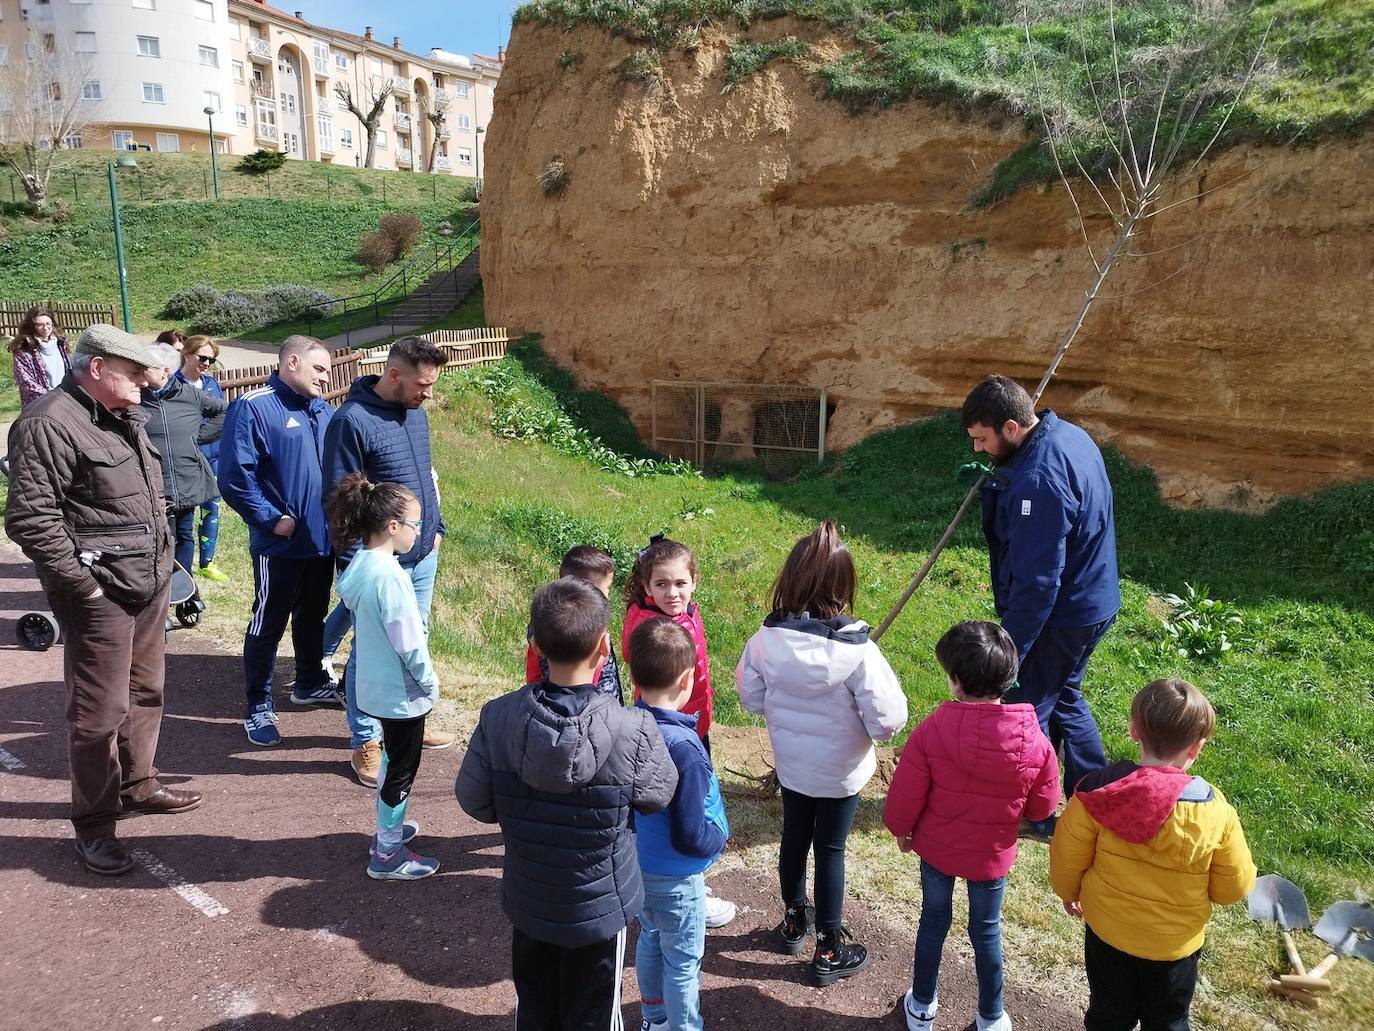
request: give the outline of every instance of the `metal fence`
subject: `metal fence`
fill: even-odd
[[[80,302],[26,301],[0,301],[0,336],[13,336],[17,334],[21,323],[28,310],[35,306],[41,306],[51,311],[61,332],[73,340],[87,327],[96,323],[114,324],[114,309],[112,305]]]
[[[827,408],[826,389],[793,385],[689,382],[656,380],[651,383],[652,440],[655,451],[692,462],[700,467],[761,460],[767,468],[795,467],[799,459],[818,461],[824,457]]]

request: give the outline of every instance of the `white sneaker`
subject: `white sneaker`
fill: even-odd
[[[712,929],[722,927],[730,923],[736,917],[736,906],[733,902],[716,897],[708,884],[705,889],[705,928]]]
[[[976,1016],[976,1031],[1012,1031],[1012,1025],[1009,1018],[1004,1011],[999,1017],[992,1021],[988,1021],[980,1016]]]
[[[640,1027],[640,1031],[666,1031],[667,1027],[666,1019],[662,1021],[652,1022],[646,1018],[642,1018]]]
[[[908,1031],[931,1031],[938,1008],[938,994],[926,1007],[920,1007],[913,998],[912,991],[908,989],[904,997],[904,1014]]]

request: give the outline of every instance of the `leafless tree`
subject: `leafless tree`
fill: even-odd
[[[383,79],[374,76],[368,78],[362,103],[369,108],[365,115],[359,103],[355,100],[351,86],[346,82],[335,83],[335,94],[359,121],[367,137],[367,145],[364,167],[374,168],[376,135],[387,100],[393,93],[395,86],[394,80],[390,78]]]
[[[430,102],[424,94],[416,100],[422,118],[430,123],[432,130],[432,141],[427,158],[427,172],[434,172],[440,141],[448,136],[446,124],[450,106],[450,101],[446,93],[441,93]]]
[[[44,211],[51,174],[60,163],[60,152],[91,123],[99,102],[82,98],[91,67],[91,56],[73,51],[67,41],[30,31],[17,51],[9,54],[7,63],[0,67],[0,166],[11,168],[20,178],[32,214]]]

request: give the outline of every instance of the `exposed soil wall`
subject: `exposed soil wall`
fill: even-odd
[[[647,435],[651,379],[801,383],[826,387],[836,407],[827,442],[841,448],[878,429],[955,406],[980,376],[999,370],[1034,385],[1081,300],[1092,270],[1063,188],[1026,190],[989,210],[971,210],[967,202],[995,164],[1023,141],[1019,124],[994,125],[915,103],[857,117],[815,95],[800,70],[779,62],[723,95],[726,44],[709,38],[698,52],[666,58],[660,83],[627,83],[618,65],[635,47],[590,27],[567,32],[520,24],[514,32],[487,140],[481,257],[488,322],[543,331],[549,352],[590,385],[623,403]],[[1138,256],[1118,267],[1046,397],[1048,404],[1158,472],[1165,497],[1180,503],[1256,507],[1278,496],[1374,476],[1374,406],[1367,400],[1374,369],[1374,141],[1367,136],[1302,150],[1231,149],[1175,186],[1174,202],[1136,241]],[[565,160],[570,185],[559,196],[545,196],[536,179],[555,153]],[[766,34],[807,33],[807,26],[769,22]],[[582,54],[581,62],[560,70],[563,52]]]

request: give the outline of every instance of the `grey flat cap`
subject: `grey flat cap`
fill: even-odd
[[[112,325],[95,323],[82,332],[74,348],[74,353],[123,358],[146,368],[160,368],[162,363],[135,337]]]

